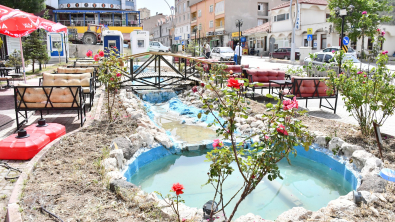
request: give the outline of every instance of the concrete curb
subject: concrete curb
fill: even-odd
[[[22,215],[20,211],[19,199],[22,195],[25,183],[29,178],[29,176],[34,169],[37,163],[41,161],[45,156],[48,151],[55,145],[61,141],[63,137],[66,137],[78,132],[83,129],[89,126],[94,121],[89,121],[87,120],[86,124],[78,129],[68,133],[56,139],[47,145],[36,155],[30,160],[25,169],[16,182],[13,189],[9,200],[7,209],[6,222],[22,222]],[[99,120],[100,116],[97,112],[101,112],[101,107],[103,104],[104,96],[105,94],[103,90],[97,105],[98,106],[95,112],[95,120]]]

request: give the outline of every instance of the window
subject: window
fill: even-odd
[[[264,24],[265,22],[265,20],[263,19],[258,19],[258,25],[257,23],[258,26]]]
[[[201,10],[198,10],[198,17],[201,17]]]
[[[290,19],[289,18],[289,13],[284,13],[286,14],[280,14],[276,16],[274,16],[274,21],[282,21]]]
[[[324,62],[329,63],[332,58],[332,55],[326,54],[324,58]]]
[[[185,15],[183,15],[183,19],[185,22]]]
[[[224,1],[222,1],[215,4],[215,14],[217,15],[223,13],[224,13]]]
[[[326,39],[326,34],[322,34],[321,37],[321,49],[325,49],[326,47],[327,37]]]
[[[368,41],[368,50],[373,50],[373,42],[371,38],[369,38]]]
[[[220,27],[223,27],[223,22],[224,21],[220,20]]]
[[[187,18],[189,21],[190,17],[190,14],[187,14]]]
[[[312,44],[312,49],[317,49],[317,35],[313,35],[313,39],[312,43],[313,45]]]
[[[212,28],[213,28],[213,21],[210,21],[209,23],[209,27]]]
[[[187,7],[189,7],[189,1],[187,1]]]
[[[212,13],[213,11],[214,6],[212,5],[210,5],[209,8],[209,12]]]
[[[198,30],[202,30],[202,24],[199,24],[198,29]]]
[[[181,5],[179,5],[179,14],[181,11]]]
[[[325,54],[318,54],[316,58],[314,58],[314,61],[322,62]]]
[[[186,11],[187,3],[185,1],[183,7],[184,5],[184,13]]]

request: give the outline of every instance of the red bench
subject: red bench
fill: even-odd
[[[335,114],[336,112],[338,95],[337,90],[333,90],[333,94],[329,96],[327,94],[328,87],[324,81],[330,78],[320,77],[292,77],[292,87],[291,91],[284,90],[284,94],[291,94],[299,99],[306,99],[306,109],[307,107],[308,99],[320,99],[320,103],[319,108],[324,107],[334,111]],[[327,100],[330,98],[335,98],[335,104],[333,105]],[[322,99],[326,100],[329,106],[322,105]]]
[[[248,79],[250,83],[246,88],[247,91],[249,89],[247,88],[252,88],[253,92],[253,97],[254,99],[255,89],[260,88],[261,88],[261,94],[263,93],[263,89],[265,88],[269,88],[269,84],[269,80],[285,80],[285,73],[284,71],[276,70],[253,69],[247,69],[246,71]],[[279,85],[272,83],[270,85],[272,87],[279,87]]]

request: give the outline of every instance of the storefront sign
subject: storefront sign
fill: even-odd
[[[313,29],[311,28],[307,28],[307,34],[309,35],[313,34]]]
[[[300,16],[300,10],[301,12],[300,8],[300,4],[298,4],[297,11],[296,15],[297,15],[295,24],[295,28],[296,30],[300,30],[301,26],[300,21],[301,23]]]
[[[239,32],[233,32],[232,35],[232,37],[239,37]],[[242,32],[240,32],[240,37],[242,34]]]
[[[173,39],[176,40],[181,40],[181,36],[177,36]]]
[[[214,35],[223,35],[223,31],[218,31],[214,33],[216,34]]]

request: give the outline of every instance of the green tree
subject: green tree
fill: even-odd
[[[337,17],[334,9],[337,7],[341,8],[346,8],[350,5],[353,5],[355,8],[353,12],[345,17],[344,22],[344,33],[348,33],[347,34],[354,43],[360,38],[365,36],[372,37],[376,34],[376,30],[380,24],[388,22],[392,20],[392,16],[384,15],[392,11],[392,7],[387,0],[382,0],[378,1],[374,0],[328,0],[328,6],[331,12],[330,11],[331,16],[327,21],[334,23],[335,29],[339,34],[341,31],[342,17]],[[369,26],[364,26],[368,24],[365,23],[363,27],[359,27],[360,21],[364,15],[363,16],[362,12],[366,11],[369,16]],[[362,40],[362,45],[364,42],[364,37]],[[362,49],[363,51],[363,44]]]
[[[36,13],[40,12],[45,9],[45,0],[2,0],[1,3],[3,5],[11,8],[18,9],[22,11],[32,13]]]
[[[34,67],[34,63],[43,59],[47,55],[47,51],[46,46],[42,40],[40,39],[38,31],[34,31],[29,35],[23,43],[23,49],[24,59],[27,60],[32,60],[33,72],[33,74],[35,70]]]

